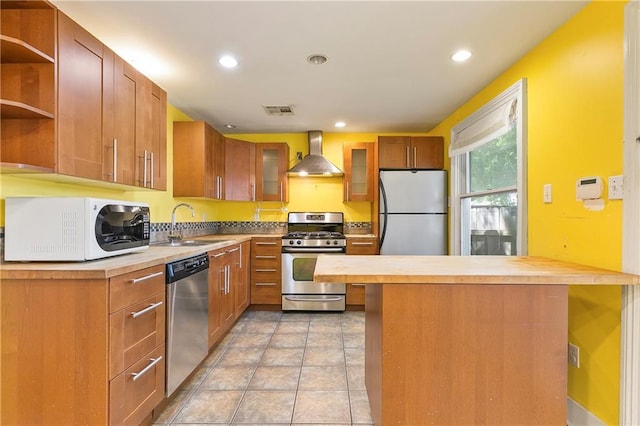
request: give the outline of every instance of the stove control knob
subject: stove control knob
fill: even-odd
[[[338,245],[338,241],[336,239],[333,243],[334,245]]]
[[[297,240],[296,243],[297,245],[301,245],[302,244],[301,240]]]
[[[292,245],[294,244],[294,241],[293,240],[289,240],[289,244]]]
[[[331,243],[328,239],[326,242],[327,245],[330,245]]]

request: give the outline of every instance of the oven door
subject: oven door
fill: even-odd
[[[313,282],[313,275],[318,255],[322,254],[329,255],[346,255],[342,252],[330,253],[282,253],[282,310],[329,310],[344,311],[346,304],[346,283],[335,283]]]

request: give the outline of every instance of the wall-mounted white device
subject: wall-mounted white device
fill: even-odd
[[[576,182],[576,200],[590,200],[597,199],[601,198],[603,189],[603,185],[602,180],[599,176],[589,177],[579,178]]]

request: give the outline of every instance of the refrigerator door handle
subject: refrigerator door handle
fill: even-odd
[[[382,197],[383,207],[383,211],[382,211],[384,219],[383,227],[379,243],[379,249],[381,249],[383,245],[387,229],[388,218],[387,215],[387,200],[386,193],[383,182],[381,176],[379,178],[379,185]]]

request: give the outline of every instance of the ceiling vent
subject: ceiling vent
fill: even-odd
[[[293,107],[291,105],[279,106],[269,106],[263,105],[264,110],[266,111],[267,115],[272,116],[287,116],[294,115]]]

